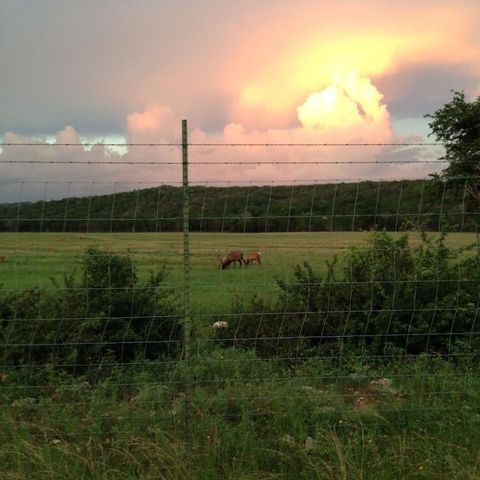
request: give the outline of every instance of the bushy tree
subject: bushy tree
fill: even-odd
[[[465,199],[466,205],[470,211],[478,212],[478,207],[480,200],[480,97],[471,102],[467,101],[463,92],[454,92],[453,100],[434,112],[436,113],[425,116],[432,119],[429,125],[436,140],[445,143],[445,155],[441,158],[449,162],[448,166],[439,174],[435,176],[437,180],[448,178],[450,184],[455,185],[457,189],[464,190],[466,194]]]

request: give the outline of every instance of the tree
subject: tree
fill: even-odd
[[[462,189],[464,193],[465,208],[469,211],[477,211],[480,200],[480,96],[473,102],[466,101],[464,92],[454,92],[453,100],[439,109],[432,115],[429,114],[425,117],[433,119],[429,125],[436,140],[445,143],[445,154],[441,159],[450,163],[440,174],[434,175],[437,180],[448,181],[450,185],[458,190]]]

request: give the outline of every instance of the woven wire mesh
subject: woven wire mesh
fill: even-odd
[[[329,426],[350,426],[358,414],[385,415],[412,410],[427,412],[479,407],[469,393],[478,379],[478,323],[480,268],[478,249],[478,201],[468,191],[478,178],[420,179],[377,178],[368,175],[354,180],[323,178],[258,182],[236,178],[190,182],[190,281],[192,326],[189,344],[185,344],[181,302],[182,280],[182,187],[178,182],[42,181],[23,179],[1,183],[9,200],[0,205],[1,394],[3,407],[14,410],[20,423],[63,411],[51,428],[66,436],[119,435],[126,431],[150,432],[173,428],[180,435],[207,421],[284,422],[286,432],[294,428],[300,411],[308,431]]]

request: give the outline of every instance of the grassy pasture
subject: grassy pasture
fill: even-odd
[[[252,353],[233,348],[193,357],[190,362],[121,365],[95,387],[81,378],[71,378],[58,372],[46,373],[37,389],[28,373],[12,368],[0,370],[0,478],[23,479],[77,478],[94,479],[278,479],[399,478],[480,479],[480,411],[478,403],[479,379],[478,368],[464,369],[437,358],[378,365],[362,357],[337,365],[316,358],[289,368],[275,359],[260,359]],[[190,234],[191,294],[195,318],[228,311],[233,296],[258,292],[268,297],[275,289],[276,278],[291,279],[293,267],[306,259],[317,268],[349,247],[366,245],[370,234],[361,232],[334,233]],[[90,247],[131,255],[141,278],[146,278],[148,271],[165,264],[169,272],[169,282],[182,294],[183,239],[181,234],[122,234],[0,233],[0,254],[7,258],[0,266],[0,282],[6,289],[62,288],[62,277],[74,270],[80,281],[82,253]],[[235,249],[263,252],[263,266],[218,270],[216,255]],[[458,249],[476,241],[476,234],[451,234],[445,243]],[[187,404],[181,388],[186,374],[195,385]],[[188,406],[190,429],[185,436],[184,420]],[[419,234],[410,234],[412,244],[420,242]],[[392,382],[380,388],[382,379]]]
[[[253,292],[270,298],[276,287],[276,279],[290,279],[295,265],[307,260],[319,270],[325,269],[325,262],[350,247],[366,245],[370,234],[366,232],[322,232],[318,233],[268,233],[264,234],[190,233],[190,283],[193,314],[227,313],[234,296],[246,296]],[[148,272],[165,264],[169,273],[169,284],[181,291],[183,283],[183,238],[181,233],[116,233],[94,234],[60,233],[1,233],[0,238],[0,254],[7,258],[0,266],[0,284],[9,289],[45,288],[61,288],[63,276],[73,271],[80,277],[82,253],[88,248],[93,247],[130,255],[141,278],[147,278]],[[230,268],[224,271],[219,270],[217,254],[240,248],[243,252],[261,251],[263,264],[260,268],[256,263],[248,268]],[[452,233],[447,238],[447,245],[456,249],[477,241],[474,233]],[[419,233],[410,233],[412,244],[418,243],[420,239]],[[58,282],[56,287],[52,280]]]

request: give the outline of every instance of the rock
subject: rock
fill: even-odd
[[[377,380],[373,380],[369,383],[373,390],[374,390],[381,393],[386,393],[394,395],[398,395],[398,390],[393,387],[392,384],[392,380],[387,378],[382,378]]]
[[[17,399],[12,402],[11,406],[16,407],[21,407],[35,405],[37,402],[38,401],[34,398],[30,397],[26,397],[26,398]]]
[[[305,451],[310,451],[314,449],[314,442],[312,437],[311,436],[307,436],[305,440]]]
[[[315,389],[313,387],[309,386],[301,386],[301,390],[307,394],[311,394],[313,393]]]

